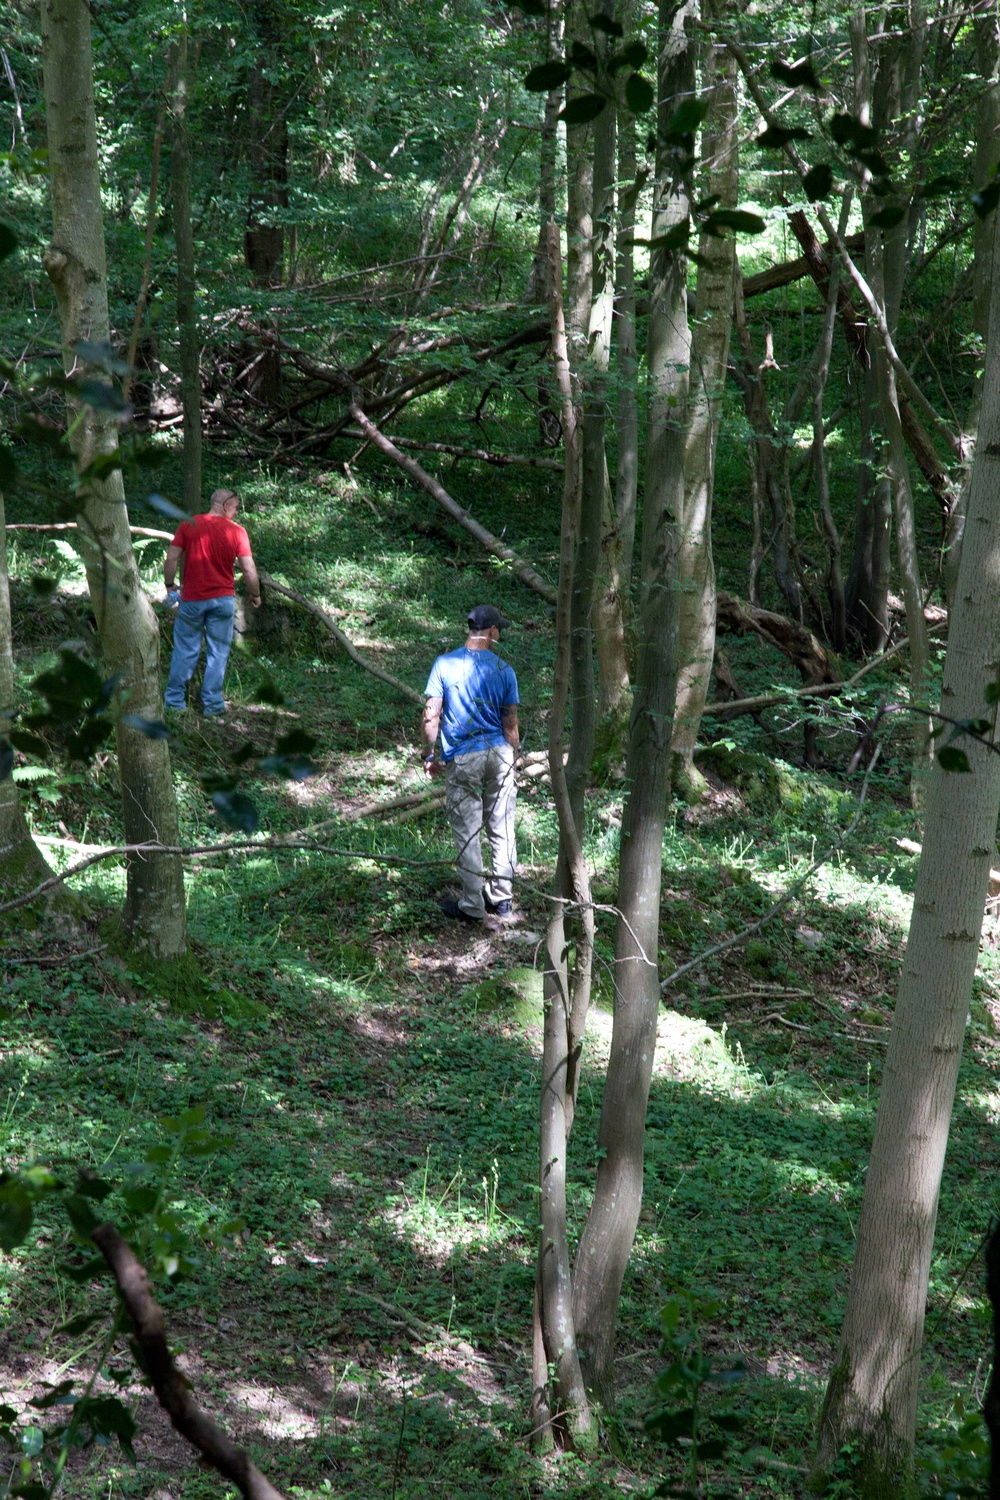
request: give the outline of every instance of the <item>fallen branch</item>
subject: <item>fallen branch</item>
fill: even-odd
[[[811,275],[811,266],[808,257],[804,255],[796,259],[778,264],[745,279],[743,285],[743,293],[745,300],[785,286]],[[865,234],[861,232],[846,237],[845,244],[851,252],[863,251],[865,247]],[[822,249],[828,258],[837,248],[828,242]]]
[[[355,399],[351,399],[350,412],[365,439],[396,463],[412,479],[438,502],[446,512],[477,540],[484,549],[508,565],[519,580],[553,605],[556,601],[556,589],[513,550],[474,519],[465,508],[452,498],[439,482],[412,459],[408,457],[374,425]]]
[[[422,707],[424,702],[424,695],[363,655],[334,621],[329,613],[320,606],[286,585],[281,584],[264,571],[258,570],[260,580],[264,588],[288,599],[320,621],[356,665],[394,688],[413,702]]]
[[[177,1368],[167,1342],[164,1314],[151,1293],[148,1273],[116,1228],[108,1222],[95,1228],[91,1237],[113,1273],[132,1323],[144,1373],[148,1375],[160,1406],[166,1411],[175,1430],[201,1455],[202,1460],[236,1485],[246,1500],[284,1500],[284,1496],[254,1465],[245,1451],[234,1444],[225,1431],[196,1404],[187,1378]]]
[[[386,439],[398,448],[416,451],[429,451],[451,456],[460,459],[481,461],[494,466],[518,466],[533,467],[562,472],[563,468],[562,460],[538,456],[501,454],[479,449],[470,449],[439,442],[421,441],[394,435]],[[346,427],[341,435],[354,439],[365,436],[362,432]]]
[[[773,645],[792,661],[806,680],[806,685],[812,687],[822,684],[839,684],[840,677],[835,660],[814,634],[805,627],[783,616],[748,603],[737,597],[719,590],[717,597],[717,628],[719,633],[754,633]]]
[[[50,889],[65,882],[95,865],[112,858],[138,854],[171,855],[187,858],[200,858],[217,854],[252,852],[259,853],[290,851],[323,853],[333,857],[371,861],[377,864],[395,867],[434,868],[453,867],[454,859],[430,859],[380,854],[373,851],[341,848],[307,840],[279,838],[265,841],[237,840],[200,846],[170,846],[151,841],[142,843],[111,846],[98,851],[57,874],[52,875],[28,892],[0,905],[0,915],[35,902]],[[71,841],[59,841],[71,848]]]

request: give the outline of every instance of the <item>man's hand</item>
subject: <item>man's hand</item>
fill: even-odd
[[[429,758],[424,760],[424,768],[425,774],[429,779],[434,779],[444,774],[445,770],[444,763],[435,758]]]
[[[255,597],[251,597],[251,604],[254,609],[259,609],[262,604],[262,599],[259,594]]]

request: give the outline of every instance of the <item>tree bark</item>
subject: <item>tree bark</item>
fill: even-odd
[[[627,788],[622,824],[616,944],[613,1035],[598,1132],[599,1161],[594,1196],[574,1261],[574,1300],[577,1334],[588,1382],[607,1404],[612,1400],[617,1306],[642,1202],[644,1130],[659,1004],[657,957],[663,835],[676,678],[678,517],[683,503],[685,429],[690,350],[686,302],[686,257],[660,246],[652,256],[648,357],[650,385],[638,659],[627,761]],[[672,144],[665,130],[679,101],[691,95],[695,85],[694,6],[662,0],[659,11],[658,144],[654,196],[653,239],[663,235],[688,214],[687,153]]]
[[[163,714],[159,680],[159,634],[155,615],[142,589],[132,548],[120,468],[96,479],[89,468],[97,457],[118,454],[118,441],[114,415],[106,410],[69,401],[70,440],[80,483],[81,550],[107,670],[121,676],[113,705],[126,842],[133,845],[152,840],[173,846],[180,842],[169,751],[164,740],[149,738],[122,722],[122,712],[155,721]],[[89,10],[77,0],[42,0],[42,46],[54,236],[43,261],[58,300],[65,370],[107,382],[99,366],[91,366],[78,343],[108,345],[110,338],[103,225],[97,152]],[[176,855],[129,856],[124,921],[135,942],[163,959],[185,952],[185,916],[182,862]]]
[[[187,113],[191,86],[189,55],[188,22],[185,14],[173,49],[171,105],[171,196],[176,258],[176,308],[181,378],[181,396],[183,415],[183,497],[185,509],[192,514],[201,508],[201,449],[202,445],[200,349],[197,322],[194,246],[191,213],[191,154]]]
[[[31,835],[16,785],[8,768],[0,777],[0,883],[5,894],[15,896],[33,888],[52,873]],[[15,707],[15,692],[12,629],[7,561],[4,496],[0,491],[0,742],[11,728]]]
[[[557,202],[558,119],[563,101],[564,91],[560,87],[546,94],[539,150],[539,223],[537,243],[525,290],[524,301],[530,305],[549,302],[550,290],[547,283],[549,264],[547,236],[549,223],[556,216]],[[549,0],[546,17],[547,39],[547,59],[560,55],[563,41],[564,19],[561,0]]]
[[[938,1198],[1000,807],[1000,755],[967,738],[962,742],[972,773],[946,773],[936,766],[929,779],[923,843],[905,960],[897,998],[857,1234],[855,1261],[839,1350],[826,1395],[817,1464],[826,1467],[847,1441],[855,1442],[871,1484],[890,1494],[910,1467],[915,1434],[920,1355]],[[997,707],[987,708],[987,690],[996,689],[1000,656],[1000,264],[994,247],[992,297],[979,444],[974,463],[967,528],[944,671],[942,705],[954,719],[991,718],[990,743],[997,746]]]
[[[692,334],[690,420],[685,451],[684,498],[679,530],[679,601],[677,694],[671,746],[674,784],[683,797],[697,801],[705,782],[694,766],[693,756],[710,682],[715,646],[716,597],[711,528],[716,444],[721,415],[732,323],[736,249],[733,237],[720,238],[700,235],[696,299],[697,314]],[[702,135],[703,196],[717,195],[721,206],[735,208],[738,195],[738,112],[735,58],[709,41],[704,51],[703,84],[711,102]],[[715,0],[711,18],[724,19],[725,0]]]
[[[625,610],[626,620],[630,619],[638,473],[638,410],[637,387],[638,365],[636,333],[636,297],[633,241],[639,185],[637,178],[636,122],[632,112],[622,109],[618,124],[619,225],[616,246],[616,279],[615,334],[618,388],[616,419],[617,463],[614,498],[622,588],[626,595]]]

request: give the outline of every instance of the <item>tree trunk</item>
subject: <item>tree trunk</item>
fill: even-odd
[[[633,238],[638,194],[635,116],[623,108],[618,123],[619,230],[616,245],[616,309],[615,330],[618,389],[616,420],[617,456],[614,505],[617,524],[620,570],[625,598],[625,619],[630,620],[638,470],[638,411],[637,388],[638,365],[636,335],[636,299]]]
[[[543,116],[539,152],[539,220],[538,239],[524,294],[524,301],[530,305],[549,302],[550,290],[547,283],[549,260],[547,239],[549,222],[555,219],[557,204],[558,118],[563,102],[563,88],[558,88],[547,93]],[[547,31],[547,58],[553,58],[561,53],[564,30],[564,19],[560,0],[549,0],[546,19]]]
[[[710,681],[715,647],[715,574],[711,535],[715,456],[726,374],[733,309],[735,240],[700,236],[696,300],[697,315],[692,334],[690,420],[685,451],[684,499],[679,531],[679,602],[677,698],[671,746],[675,787],[689,800],[698,800],[705,782],[692,761]],[[702,82],[711,102],[702,135],[703,196],[717,195],[723,207],[735,207],[738,194],[738,114],[735,60],[725,48],[706,44]],[[722,20],[726,0],[716,0],[712,19]]]
[[[564,733],[570,688],[573,572],[576,562],[581,493],[581,436],[573,390],[562,302],[562,273],[558,230],[553,219],[548,226],[547,244],[554,373],[561,396],[566,458],[560,540],[560,568],[556,612],[556,653],[549,727],[549,768],[559,827],[559,853],[546,938],[546,964],[543,979],[544,1018],[540,1123],[540,1225],[533,1348],[532,1426],[541,1447],[589,1445],[594,1430],[575,1337],[566,1201],[566,1161],[590,991],[594,928],[594,914],[581,840],[582,822],[573,809],[564,757]],[[573,974],[567,960],[567,916],[571,911],[578,936]]]
[[[922,852],[905,959],[896,1004],[858,1228],[855,1260],[841,1341],[823,1409],[818,1466],[828,1465],[847,1441],[855,1442],[872,1493],[895,1494],[911,1463],[915,1433],[920,1355],[939,1190],[1000,808],[1000,754],[963,737],[971,774],[946,773],[935,767],[929,781]],[[997,745],[997,706],[987,709],[987,692],[996,690],[1000,657],[1000,261],[995,251],[980,434],[970,493],[969,516],[944,670],[942,705],[954,719],[991,718],[990,743]]]
[[[7,897],[12,898],[35,886],[52,873],[31,835],[15,783],[8,769],[0,774],[0,886]],[[0,743],[4,742],[13,720],[15,699],[12,629],[7,562],[4,496],[0,491]]]
[[[200,348],[197,324],[194,248],[191,214],[191,156],[187,113],[191,86],[187,18],[183,17],[173,50],[171,114],[171,194],[176,257],[176,308],[181,376],[181,395],[183,415],[183,497],[185,509],[192,514],[201,509],[201,450],[202,446]]]
[[[854,549],[847,588],[847,614],[851,633],[868,653],[878,653],[885,649],[889,635],[888,606],[892,496],[890,484],[881,473],[882,438],[877,428],[878,392],[874,369],[867,348],[859,388],[861,437],[858,462]]]
[[[907,446],[903,432],[896,370],[880,338],[872,350],[896,521],[897,555],[909,642],[911,696],[916,704],[924,700],[929,688],[929,654]],[[872,121],[872,95],[880,101],[875,121],[883,133],[902,116],[911,119],[919,78],[919,44],[895,41],[881,62],[876,88],[872,83],[866,27],[866,14],[863,8],[851,16],[850,29],[855,62],[855,103],[857,114],[866,124]],[[893,338],[899,317],[906,260],[905,232],[901,242],[898,229],[884,231],[870,224],[873,208],[882,202],[865,193],[862,202],[866,235],[867,278]],[[910,795],[915,807],[922,806],[925,780],[934,753],[928,720],[920,714],[913,715],[913,766]]]
[[[995,3],[986,3],[974,18],[974,28],[977,71],[986,85],[977,102],[976,125],[975,186],[980,191],[992,179],[1000,161],[1000,21]],[[993,212],[982,218],[975,216],[974,240],[972,322],[974,331],[986,342],[991,291],[990,277],[997,214]],[[953,602],[958,573],[971,471],[959,491],[947,520],[944,542],[943,580],[949,605]],[[965,426],[964,443],[970,455],[975,446],[981,395],[981,380],[977,380]]]
[[[157,721],[162,713],[159,678],[159,633],[154,612],[141,587],[131,540],[120,468],[99,479],[87,473],[95,457],[118,452],[117,430],[113,413],[70,400],[69,420],[74,461],[80,481],[81,549],[107,670],[122,677],[115,695],[116,736],[126,842],[178,843],[178,821],[167,742],[147,736],[123,723],[121,713]],[[89,11],[76,0],[42,0],[42,45],[54,237],[43,261],[57,294],[65,369],[106,383],[104,372],[75,351],[80,341],[107,346],[110,338],[103,225],[97,153]],[[177,856],[134,855],[128,859],[125,922],[135,941],[163,959],[185,951],[185,913],[182,863]]]
[[[627,763],[627,786],[621,837],[613,1035],[598,1132],[599,1162],[593,1200],[573,1264],[577,1336],[588,1382],[608,1404],[613,1398],[613,1370],[617,1306],[642,1202],[645,1116],[652,1070],[659,997],[657,957],[663,835],[676,678],[677,602],[677,523],[683,500],[686,411],[690,349],[686,304],[686,257],[659,246],[652,257],[648,357],[650,384],[638,659]],[[691,153],[670,140],[665,130],[678,103],[694,90],[693,3],[679,7],[662,0],[659,13],[658,135],[652,238],[662,236],[690,210],[685,175]]]

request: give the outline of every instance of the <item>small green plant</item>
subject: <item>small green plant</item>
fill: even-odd
[[[718,1301],[687,1296],[670,1298],[659,1313],[663,1332],[661,1352],[668,1362],[654,1380],[654,1390],[661,1403],[645,1419],[646,1430],[661,1441],[678,1459],[683,1471],[683,1484],[677,1485],[666,1479],[654,1493],[682,1500],[700,1500],[706,1496],[727,1494],[726,1488],[705,1489],[702,1477],[703,1464],[724,1461],[729,1453],[732,1435],[743,1430],[743,1420],[723,1403],[708,1399],[711,1386],[727,1392],[747,1374],[742,1361],[717,1366],[713,1358],[705,1353],[702,1325],[718,1315],[720,1308]]]
[[[169,1191],[181,1160],[212,1155],[227,1143],[205,1127],[206,1111],[199,1105],[176,1117],[162,1117],[165,1140],[147,1150],[144,1162],[133,1166],[119,1189],[87,1169],[74,1169],[72,1186],[58,1168],[35,1165],[0,1175],[0,1248],[9,1253],[28,1240],[41,1204],[57,1202],[65,1213],[72,1243],[88,1252],[94,1251],[94,1232],[109,1215],[101,1207],[110,1197],[126,1238],[155,1281],[178,1282],[198,1270],[202,1248],[242,1229],[242,1221],[192,1223],[172,1204]],[[51,1500],[60,1486],[72,1450],[110,1445],[115,1438],[127,1458],[134,1463],[135,1418],[119,1395],[94,1392],[98,1379],[123,1391],[137,1380],[136,1370],[121,1345],[129,1320],[119,1295],[110,1307],[98,1290],[90,1306],[71,1317],[54,1331],[76,1340],[104,1325],[86,1383],[69,1378],[45,1386],[42,1394],[28,1403],[38,1415],[23,1426],[14,1407],[0,1406],[0,1440],[15,1457],[4,1495],[27,1500]],[[58,1266],[60,1275],[81,1287],[111,1273],[103,1257],[88,1253],[83,1261]],[[132,1352],[142,1380],[146,1374],[133,1341]]]
[[[967,1411],[962,1396],[954,1400],[951,1422],[929,1434],[930,1445],[917,1455],[916,1469],[921,1491],[936,1500],[979,1500],[988,1493],[990,1469],[990,1442],[981,1411]]]

